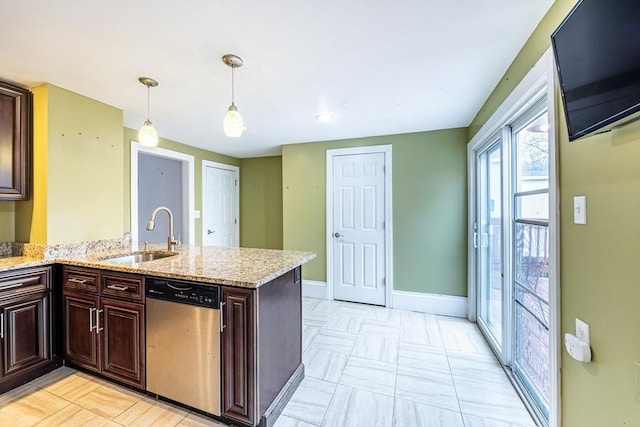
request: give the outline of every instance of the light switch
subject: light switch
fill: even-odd
[[[574,224],[587,224],[586,207],[586,196],[574,196]]]
[[[194,218],[196,219],[201,217],[201,211],[199,210],[194,210],[193,213]]]

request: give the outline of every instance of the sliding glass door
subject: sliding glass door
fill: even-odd
[[[549,128],[546,98],[542,98],[527,110],[519,114],[475,152],[475,186],[476,201],[474,229],[475,242],[477,323],[501,362],[512,375],[540,419],[548,422],[550,393],[550,294],[549,263],[550,259],[549,208]]]
[[[548,115],[546,110],[534,110],[517,124],[513,133],[514,150],[513,217],[513,293],[514,327],[513,372],[544,418],[548,420],[550,385],[549,250],[549,172]]]
[[[487,149],[479,153],[477,158],[478,172],[478,220],[475,225],[476,229],[476,245],[478,249],[478,258],[479,266],[478,285],[479,289],[478,296],[478,318],[493,343],[500,350],[502,346],[503,312],[503,290],[504,284],[503,267],[502,198],[502,146],[501,139],[497,138]]]

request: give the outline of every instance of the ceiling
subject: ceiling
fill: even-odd
[[[0,78],[31,87],[47,82],[124,110],[124,126],[138,129],[146,118],[147,88],[138,82],[139,76],[149,76],[160,82],[150,93],[151,118],[161,137],[240,158],[280,154],[283,144],[385,135],[468,126],[553,1],[549,0],[297,1],[106,1],[45,1],[1,0],[0,5]],[[244,66],[235,70],[235,102],[248,128],[240,139],[227,138],[222,131],[222,119],[231,99],[231,69],[220,60],[225,53],[235,53],[244,60]],[[314,118],[323,111],[336,116],[332,122],[320,122]]]

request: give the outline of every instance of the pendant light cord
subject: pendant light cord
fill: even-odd
[[[148,114],[147,121],[150,121],[150,85],[147,84],[148,93],[147,100],[147,110]]]
[[[234,85],[235,87],[234,80],[234,73],[235,65],[233,65],[231,66],[232,72],[232,105],[234,105]]]

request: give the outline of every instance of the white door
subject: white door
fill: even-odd
[[[367,154],[341,155],[333,157],[333,263],[334,298],[340,300],[385,305],[385,178],[385,153],[369,153]]]
[[[238,172],[236,167],[227,168],[204,165],[203,204],[203,244],[207,246],[220,246],[233,247],[239,245],[238,232]]]

